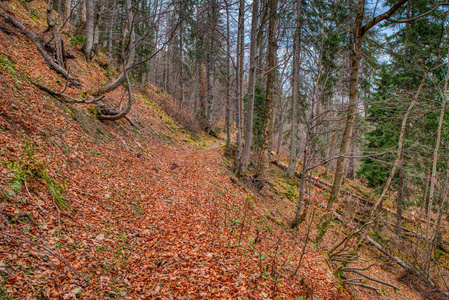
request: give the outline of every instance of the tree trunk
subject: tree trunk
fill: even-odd
[[[64,25],[63,27],[65,31],[69,31],[71,28],[71,19],[70,21],[71,15],[71,7],[72,1],[70,0],[65,0],[64,3],[64,14],[63,19]]]
[[[255,77],[255,70],[257,62],[256,54],[257,48],[257,36],[258,20],[259,0],[253,0],[253,6],[251,28],[250,60],[248,84],[247,101],[247,111],[246,120],[245,137],[245,141],[243,149],[243,153],[238,165],[237,170],[237,176],[244,176],[248,169],[252,143],[253,122],[254,110]]]
[[[298,0],[296,3],[297,16],[296,27],[294,38],[293,61],[293,67],[292,71],[293,75],[292,92],[292,118],[291,129],[290,154],[288,167],[287,172],[288,176],[293,176],[296,169],[296,165],[298,152],[298,140],[297,140],[299,120],[298,119],[299,104],[300,98],[300,80],[299,75],[300,61],[301,39],[302,22],[301,19],[302,4],[303,0]]]
[[[134,26],[133,21],[134,23],[134,15],[132,11],[132,6],[130,0],[126,0],[127,20],[127,24],[129,36],[129,44],[128,42],[129,47],[127,47],[128,52],[122,54],[126,63],[124,63],[123,70],[121,74],[111,83],[95,92],[94,95],[95,96],[101,95],[112,91],[118,87],[125,82],[126,78],[126,74],[134,63],[136,52],[136,42]]]
[[[351,139],[349,154],[348,162],[348,166],[346,174],[346,178],[353,180],[354,180],[354,175],[355,169],[354,171],[355,166],[354,152],[354,142],[353,144],[354,138],[354,134]]]
[[[440,229],[442,219],[443,209],[444,209],[449,191],[449,169],[447,169],[446,172],[446,177],[442,199],[441,203],[439,206],[437,219],[437,223],[436,223],[434,232],[432,241],[433,240],[431,248],[429,252],[432,253],[432,249],[436,249],[436,247],[438,244],[438,240]],[[449,157],[446,162],[449,163]]]
[[[361,32],[362,23],[364,15],[364,10],[365,0],[359,0],[356,18],[355,21],[353,39],[354,37],[354,44],[350,51],[351,59],[350,79],[349,88],[349,94],[348,115],[346,119],[346,122],[339,153],[340,155],[337,160],[336,169],[333,185],[330,196],[328,200],[328,205],[327,209],[330,210],[333,203],[337,202],[339,192],[343,182],[346,158],[349,148],[355,122],[357,110],[358,96],[358,88],[359,72],[361,56],[361,51],[363,36]]]
[[[86,20],[84,32],[85,36],[85,42],[82,49],[84,54],[87,61],[90,61],[92,57],[92,51],[94,42],[95,22],[95,9],[94,0],[83,0],[85,1],[86,9]]]
[[[381,205],[382,201],[386,194],[393,178],[394,178],[397,168],[401,164],[402,160],[403,140],[404,142],[407,121],[412,109],[416,103],[421,92],[428,75],[429,71],[427,70],[416,93],[405,114],[403,118],[401,126],[401,130],[398,142],[398,147],[397,156],[391,172],[389,177],[386,182],[382,193],[376,202],[374,206],[371,214],[373,215]]]
[[[430,224],[432,212],[436,181],[438,156],[439,148],[441,140],[441,134],[445,111],[447,97],[447,93],[449,78],[449,73],[447,73],[445,80],[444,90],[442,92],[442,101],[438,126],[436,142],[433,155],[433,161],[431,177],[429,193],[429,201],[427,209],[426,228],[426,239],[427,245],[430,245],[431,236],[430,231]],[[430,254],[426,262],[426,270],[429,271],[431,258]],[[449,72],[449,64],[448,65],[447,72]],[[448,64],[449,62],[449,53],[448,55]],[[432,253],[432,251],[429,252]]]
[[[215,39],[216,29],[218,18],[218,11],[217,4],[215,0],[211,0],[210,5],[211,5],[210,22],[209,21],[210,27],[210,48],[208,58],[208,91],[207,114],[206,112],[207,118],[206,131],[210,133],[212,130],[213,108],[214,98],[214,82],[215,60]]]
[[[179,48],[180,74],[179,79],[181,91],[181,95],[180,99],[179,108],[181,108],[185,101],[185,97],[184,76],[184,50],[184,25],[182,21],[179,22],[182,23],[178,26],[180,26],[179,39]],[[180,14],[179,19],[183,18]]]
[[[330,158],[333,152],[333,150],[335,143],[335,138],[336,130],[334,129],[332,133],[331,140],[329,148],[327,155],[326,160],[330,159]],[[325,178],[328,178],[330,166],[332,162],[333,161],[329,160],[326,164],[325,174]]]
[[[358,87],[360,63],[362,55],[362,47],[363,37],[366,32],[380,22],[387,19],[391,16],[404,4],[409,0],[399,0],[387,11],[373,18],[366,24],[363,27],[362,24],[364,17],[365,0],[358,0],[357,11],[354,25],[353,38],[354,43],[350,51],[350,63],[351,67],[350,72],[348,113],[340,147],[339,156],[337,160],[335,175],[331,192],[328,200],[327,211],[331,210],[334,203],[338,201],[339,192],[343,183],[346,158],[349,148],[352,136],[357,112],[358,96]],[[326,217],[324,222],[322,223],[320,232],[317,241],[321,240],[325,233],[328,225],[330,221],[330,217]]]
[[[115,19],[116,11],[116,1],[118,0],[114,0],[112,7],[112,13],[110,23],[109,31],[108,46],[108,61],[111,61],[112,59],[112,52],[113,32]]]
[[[307,173],[310,169],[308,168],[310,157],[312,152],[315,148],[315,143],[312,142],[315,128],[315,114],[318,116],[319,112],[318,108],[320,100],[317,96],[317,88],[320,81],[321,76],[323,53],[322,49],[320,56],[319,66],[318,71],[318,77],[314,85],[312,93],[312,104],[310,113],[309,117],[307,121],[307,127],[306,138],[304,147],[303,160],[303,164],[301,174],[299,190],[299,197],[295,217],[291,225],[291,228],[295,228],[306,218],[303,216],[304,206],[304,202],[305,186],[307,178]],[[324,43],[324,30],[323,32],[323,45]]]
[[[53,0],[49,0],[47,4],[47,22],[49,30],[52,32],[55,45],[57,62],[62,68],[66,69],[66,66],[64,53],[62,41],[59,30],[54,17]]]
[[[99,3],[100,6],[95,9],[94,22],[94,32],[93,37],[92,52],[92,56],[96,54],[99,46],[100,30],[100,26],[101,20],[103,13],[104,5],[103,1]]]
[[[83,33],[86,26],[87,18],[87,10],[86,5],[87,7],[86,1],[90,1],[88,0],[82,0],[82,2],[80,10],[80,24],[77,30],[77,34],[79,35],[79,34]]]
[[[396,221],[396,234],[399,240],[401,237],[401,231],[402,223],[401,225],[402,215],[402,206],[404,194],[404,174],[403,167],[402,164],[399,168],[398,190],[398,192],[396,202],[397,206]]]
[[[206,72],[206,60],[202,59],[200,67],[200,79],[201,83],[200,98],[200,123],[201,121],[203,127],[205,128],[206,127],[207,119],[206,98],[207,85]]]
[[[231,98],[230,94],[231,84],[231,76],[230,45],[230,20],[229,7],[226,2],[226,16],[227,20],[226,27],[227,34],[226,43],[227,56],[226,63],[226,113],[225,117],[226,127],[226,153],[229,154],[231,149],[231,141],[232,143],[231,136]]]
[[[244,109],[243,96],[244,68],[245,48],[244,50],[245,42],[245,5],[246,1],[242,1],[239,12],[239,34],[240,38],[239,67],[239,94],[238,94],[240,109],[240,126],[239,126],[242,131],[241,137],[243,140],[243,137],[246,132],[243,132],[244,124]],[[240,161],[240,156],[239,159]]]
[[[241,156],[242,146],[242,118],[243,112],[241,103],[242,101],[241,97],[242,82],[241,77],[243,74],[241,69],[243,65],[241,62],[242,58],[243,48],[243,41],[242,37],[244,34],[244,6],[245,2],[244,0],[240,0],[239,3],[238,31],[237,41],[236,56],[236,96],[237,100],[236,105],[236,114],[237,142],[237,146],[235,158],[235,166],[237,167],[239,161]]]
[[[271,139],[271,126],[274,95],[274,85],[276,74],[277,43],[276,38],[277,1],[278,0],[269,0],[268,4],[269,8],[268,42],[267,63],[268,75],[267,73],[266,92],[266,97],[264,114],[263,131],[261,153],[259,169],[259,175],[262,182],[268,177],[270,151],[269,147]]]
[[[206,131],[210,133],[212,130],[213,109],[214,95],[214,58],[214,40],[212,39],[210,47],[211,47],[210,53],[208,57],[208,85],[207,83],[208,91],[207,112],[207,118]]]

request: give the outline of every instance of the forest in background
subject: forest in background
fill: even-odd
[[[223,134],[226,138],[225,154],[232,162],[230,167],[236,176],[259,191],[269,186],[270,165],[273,161],[282,167],[287,175],[298,178],[295,216],[289,225],[293,230],[310,217],[311,194],[309,190],[312,185],[329,183],[323,214],[314,218],[318,228],[314,242],[319,244],[328,231],[333,218],[339,218],[348,207],[340,199],[345,181],[356,179],[373,189],[366,195],[368,209],[341,222],[355,224],[345,239],[327,252],[338,268],[353,271],[348,266],[357,256],[349,255],[387,223],[397,240],[386,245],[376,244],[404,265],[404,269],[447,297],[447,268],[439,259],[446,251],[444,218],[448,215],[449,172],[448,119],[446,110],[449,69],[448,3],[441,1],[409,0],[385,1],[263,0],[228,2],[224,0],[197,1],[127,0],[123,1],[81,0],[47,1],[47,31],[37,34],[22,24],[2,6],[0,15],[13,31],[27,37],[36,47],[46,62],[67,81],[62,93],[37,81],[34,85],[65,103],[91,104],[98,119],[113,121],[127,118],[134,104],[132,86],[152,85],[172,96],[172,103],[166,103],[164,108],[186,129],[196,133],[202,130],[215,137]],[[62,38],[62,34],[70,36],[70,44],[81,49],[87,62],[96,61],[109,73],[109,81],[90,89],[80,97],[66,93],[66,89],[82,87],[79,79],[70,72],[69,62],[72,56]],[[110,105],[105,96],[123,87],[119,105]],[[367,284],[348,280],[348,284]],[[408,247],[406,253],[397,254]]]

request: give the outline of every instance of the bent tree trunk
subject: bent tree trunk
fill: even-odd
[[[133,97],[131,85],[127,72],[125,72],[125,79],[127,83],[128,97],[128,102],[126,106],[122,111],[118,112],[112,111],[111,113],[107,114],[104,113],[99,115],[98,118],[102,120],[109,120],[111,121],[118,120],[124,117],[128,114],[131,109],[132,104],[133,100]],[[104,110],[105,112],[105,107],[103,103],[98,103],[98,106]]]

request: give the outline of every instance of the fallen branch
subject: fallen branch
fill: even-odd
[[[347,279],[343,281],[350,285],[360,286],[362,287],[376,291],[378,294],[382,295],[382,294],[379,288],[369,285],[360,282],[349,280],[351,279]]]
[[[371,277],[357,270],[351,269],[349,269],[345,271],[357,274],[370,280],[381,284],[384,285],[388,286],[396,290],[398,290],[398,287],[394,285],[384,281]]]
[[[5,237],[7,237],[23,241],[24,242],[35,246],[41,248],[45,250],[50,254],[55,257],[60,261],[74,274],[85,281],[87,283],[89,283],[89,279],[85,277],[73,269],[73,267],[62,257],[47,247],[43,245],[36,243],[25,238],[20,237],[16,235],[0,231],[0,234],[4,236]]]
[[[136,152],[137,151],[133,149],[128,146],[124,139],[120,136],[114,133],[113,134],[118,138],[119,138],[124,145],[128,151]]]

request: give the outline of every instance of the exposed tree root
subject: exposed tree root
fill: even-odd
[[[29,39],[35,46],[49,66],[66,79],[72,85],[79,88],[80,86],[79,82],[74,78],[61,66],[55,62],[52,58],[46,51],[41,43],[41,38],[35,33],[29,30],[9,13],[0,6],[0,17],[7,23],[11,25],[15,28],[17,32],[23,35]]]

